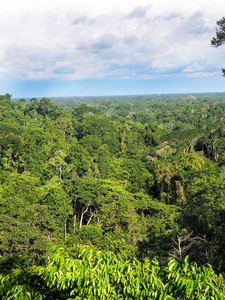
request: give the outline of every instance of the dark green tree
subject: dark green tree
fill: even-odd
[[[218,47],[224,44],[225,42],[225,18],[224,16],[221,20],[217,21],[217,25],[220,27],[216,30],[216,37],[215,37],[211,40],[211,44],[212,46],[217,48]],[[224,77],[225,75],[225,69],[222,69],[223,75]]]

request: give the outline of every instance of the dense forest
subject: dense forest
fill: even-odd
[[[168,95],[72,98],[12,99],[10,94],[0,95],[0,299],[142,299],[225,299],[225,285],[223,277],[225,267],[225,94]]]

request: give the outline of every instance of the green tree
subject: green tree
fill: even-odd
[[[21,174],[15,173],[17,172],[12,172],[8,170],[9,171],[2,171],[0,175],[0,182],[1,186],[5,186],[2,192],[2,197],[6,199],[12,197],[18,197],[27,201],[31,204],[32,203],[37,203],[42,199],[43,193],[41,182],[40,178],[39,178],[35,176],[31,173],[27,171],[25,171]]]
[[[146,146],[153,146],[153,147],[159,144],[161,135],[161,130],[154,124],[148,124],[150,125],[146,125],[144,133],[144,138]]]
[[[103,300],[124,299],[153,299],[157,300],[170,299],[188,299],[193,300],[197,299],[201,300],[212,299],[224,299],[225,295],[224,286],[224,280],[222,276],[217,276],[210,266],[199,267],[196,263],[189,263],[188,256],[180,263],[173,259],[167,261],[165,267],[160,267],[159,263],[157,259],[152,260],[146,259],[142,262],[135,259],[126,261],[110,252],[102,252],[90,247],[81,247],[75,246],[71,256],[67,251],[61,247],[56,248],[52,254],[50,262],[45,266],[41,266],[34,269],[33,273],[28,270],[22,277],[20,272],[6,276],[0,276],[0,295],[2,300],[22,299],[24,300],[35,299],[33,300],[56,299],[64,300],[69,299],[99,299]]]
[[[101,187],[100,182],[96,180],[76,178],[72,180],[66,181],[66,188],[68,191],[71,201],[71,206],[73,210],[73,231],[74,233],[76,228],[81,229],[84,224],[89,225],[92,220],[98,213],[98,205],[100,194]]]
[[[32,204],[28,201],[17,197],[10,197],[0,200],[1,213],[0,218],[0,254],[4,260],[11,258],[20,258],[20,257],[26,260],[26,266],[42,262],[47,258],[47,252],[49,239],[48,237],[50,232],[53,232],[55,226],[54,221],[46,205]]]
[[[79,142],[84,148],[85,149],[89,152],[92,157],[95,157],[97,155],[98,151],[98,150],[102,144],[101,140],[98,136],[94,135],[87,135],[83,137]]]
[[[75,142],[73,142],[69,147],[68,151],[69,155],[65,158],[66,163],[68,163],[70,170],[67,176],[67,178],[74,178],[78,177],[82,178],[87,176],[92,178],[97,176],[98,172],[96,164],[93,161],[93,159],[85,148],[82,147],[79,143]]]
[[[224,44],[225,42],[225,18],[224,16],[221,20],[217,21],[217,25],[220,27],[216,30],[216,37],[214,37],[211,41],[211,45],[214,47],[218,47]],[[223,76],[225,76],[225,69],[222,69]]]
[[[62,113],[60,108],[57,105],[53,104],[50,98],[42,98],[39,103],[39,105],[37,109],[37,112],[45,117],[48,116],[49,116],[49,118],[54,120],[59,117],[60,117],[61,113]]]
[[[70,132],[70,134],[73,128],[72,123],[72,122],[69,118],[65,117],[61,117],[59,118],[55,121],[56,127],[57,128],[61,129],[63,131],[63,135],[65,139],[66,133]]]
[[[198,177],[194,177],[187,187],[187,199],[181,215],[180,222],[183,226],[187,228],[189,232],[193,231],[193,235],[202,237],[205,236],[206,242],[202,251],[197,254],[197,259],[200,259],[218,267],[220,263],[224,258],[224,242],[223,233],[225,229],[225,224],[224,220],[225,216],[225,195],[224,172],[222,174],[215,172],[198,174]]]
[[[103,144],[98,150],[98,164],[100,172],[100,175],[102,179],[105,179],[109,177],[110,175],[111,168],[110,167],[110,154],[108,150],[108,146],[105,144]]]
[[[66,154],[61,150],[59,150],[54,153],[54,157],[50,158],[49,163],[49,165],[52,165],[58,172],[60,180],[62,179],[62,175],[65,170],[67,166],[67,163],[65,161]]]
[[[0,139],[0,148],[2,159],[2,164],[4,168],[14,167],[16,166],[18,170],[19,168],[19,166],[18,161],[22,151],[22,145],[23,141],[21,137],[12,134],[5,136],[4,137]],[[1,158],[0,161],[1,163]]]
[[[55,177],[54,176],[44,188],[42,200],[40,201],[42,205],[46,205],[54,220],[55,224],[55,226],[53,234],[53,240],[58,241],[58,240],[63,241],[67,240],[67,224],[69,217],[72,212],[72,210],[69,205],[70,201],[68,194],[64,191],[62,181],[58,179],[60,178]]]
[[[79,107],[75,109],[73,113],[78,121],[82,121],[84,117],[96,114],[97,114],[98,116],[99,112],[96,108],[90,106],[84,105],[83,105],[79,106]]]

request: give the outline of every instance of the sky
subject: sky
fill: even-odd
[[[225,0],[192,0],[188,1],[174,0],[46,0],[9,0],[1,4],[0,21],[0,94],[10,93],[14,98],[39,97],[117,95],[181,93],[225,92],[225,79],[222,75],[221,69],[225,66],[225,45],[214,49],[210,43],[216,32],[216,22],[225,16]]]

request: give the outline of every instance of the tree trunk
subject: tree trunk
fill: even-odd
[[[74,214],[73,221],[73,232],[75,233],[76,219],[76,214]]]
[[[75,197],[73,205],[73,215],[74,213],[73,218],[73,232],[75,233],[76,219],[76,203],[77,199]]]
[[[82,225],[83,218],[84,214],[88,211],[89,205],[85,208],[85,206],[82,210],[80,222],[79,228],[81,229]]]
[[[91,209],[90,208],[90,214],[91,214],[89,219],[88,220],[87,225],[86,223],[87,227],[90,223],[94,215],[97,214],[97,210],[96,209],[93,213]]]
[[[61,181],[62,178],[62,170],[61,163],[59,169],[59,175]]]
[[[65,243],[67,239],[67,221],[65,221]]]
[[[50,230],[48,233],[48,239],[50,242]],[[48,250],[48,262],[50,260],[49,249]]]

